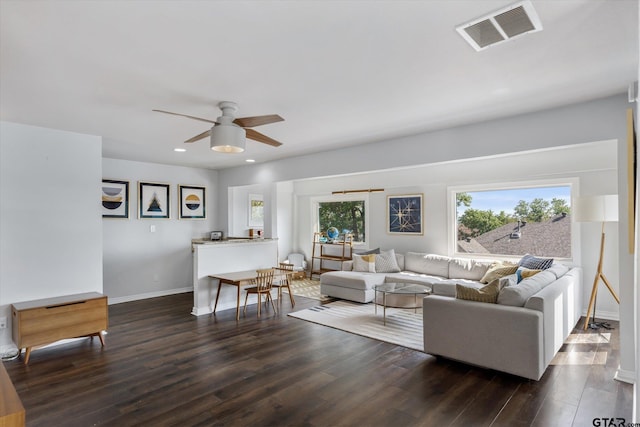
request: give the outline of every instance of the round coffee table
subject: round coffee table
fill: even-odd
[[[390,294],[399,295],[413,295],[414,299],[414,303],[413,307],[402,307],[405,308],[413,308],[415,312],[422,304],[418,305],[418,295],[429,295],[431,292],[431,288],[426,286],[408,283],[382,283],[384,284],[374,286],[375,294],[374,302],[375,306],[375,312],[377,315],[377,306],[379,305],[377,301],[377,293],[380,292],[383,294],[383,299],[382,303],[383,309],[383,324],[386,325],[386,310],[387,306],[386,301],[386,296]]]

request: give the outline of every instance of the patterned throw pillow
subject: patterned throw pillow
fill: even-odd
[[[375,271],[378,273],[392,273],[401,272],[397,262],[394,249],[386,251],[381,251],[380,254],[375,255]]]
[[[519,265],[516,264],[496,262],[489,268],[485,274],[480,280],[481,283],[490,283],[494,280],[511,274],[515,274]]]
[[[456,298],[465,300],[489,303],[496,303],[500,290],[500,278],[494,280],[489,284],[481,288],[468,287],[460,284],[456,284]]]
[[[532,276],[542,271],[543,270],[535,269],[528,269],[523,267],[519,267],[516,272],[517,282],[518,283],[519,283],[524,279]]]
[[[548,269],[553,264],[554,258],[540,258],[529,254],[525,254],[519,262],[519,266],[529,269],[533,269],[542,270]]]
[[[360,255],[356,255],[355,253],[352,257],[353,261],[353,271],[362,272],[376,272],[375,266],[376,254]]]

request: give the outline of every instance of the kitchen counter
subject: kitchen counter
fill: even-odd
[[[270,268],[278,265],[278,244],[277,239],[267,238],[258,238],[254,239],[246,238],[228,238],[221,241],[213,241],[206,239],[192,239],[193,263],[193,277],[194,303],[191,314],[202,315],[212,313],[214,299],[220,282],[209,277],[213,275],[238,271],[255,270],[262,268]],[[217,308],[221,310],[236,307],[237,296],[236,291],[230,287],[222,287]]]
[[[209,239],[192,239],[191,243],[191,249],[194,253],[194,245],[227,245],[240,244],[255,243],[276,241],[278,239],[266,238],[260,238],[238,237],[231,237],[229,238],[225,238],[222,240],[213,241]]]

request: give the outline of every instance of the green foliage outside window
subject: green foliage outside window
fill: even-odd
[[[323,202],[319,203],[319,231],[326,232],[329,227],[336,227],[340,233],[342,239],[345,233],[349,233],[353,235],[353,242],[363,242],[365,239],[365,207],[363,199],[358,201],[328,202]]]

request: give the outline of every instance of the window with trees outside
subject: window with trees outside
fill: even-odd
[[[351,234],[354,243],[361,243],[365,242],[365,234],[366,200],[358,199],[360,200],[334,201],[324,201],[318,202],[318,231],[325,232],[331,227],[337,228],[339,232],[339,240],[343,239],[345,234]]]
[[[456,253],[503,255],[521,256],[527,253],[542,256],[561,258],[572,258],[571,217],[571,184],[539,187],[502,189],[479,191],[455,191],[456,217]]]

